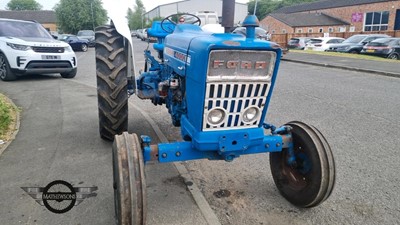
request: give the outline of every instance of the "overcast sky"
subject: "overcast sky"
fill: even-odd
[[[148,11],[156,7],[156,6],[177,1],[178,0],[142,0],[147,11]],[[56,4],[60,1],[58,0],[36,0],[38,3],[42,5],[44,10],[51,10],[54,6]],[[110,10],[115,4],[116,0],[102,0],[103,4],[103,6],[106,10]],[[123,3],[126,9],[128,7],[134,9],[135,0],[123,0]],[[5,9],[5,8],[7,4],[10,0],[0,0],[0,9]],[[236,2],[246,3],[250,0],[236,0]]]

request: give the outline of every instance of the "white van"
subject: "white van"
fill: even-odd
[[[201,22],[201,26],[209,24],[219,24],[219,21],[217,13],[214,11],[198,11],[193,14],[200,18]]]

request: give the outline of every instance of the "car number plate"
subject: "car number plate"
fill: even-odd
[[[55,55],[42,55],[42,59],[47,60],[57,60],[61,58],[61,56]]]
[[[366,52],[375,52],[375,50],[373,49],[367,49]]]

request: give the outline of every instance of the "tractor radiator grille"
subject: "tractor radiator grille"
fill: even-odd
[[[229,129],[239,129],[257,127],[260,123],[262,111],[263,111],[270,86],[269,82],[261,81],[259,82],[242,82],[238,83],[228,82],[212,82],[207,84],[203,117],[203,131],[209,131]],[[209,121],[209,112],[216,108],[225,112],[225,116],[222,122],[216,125],[211,124]],[[255,121],[247,123],[243,119],[243,112],[250,107],[258,108],[260,112]]]

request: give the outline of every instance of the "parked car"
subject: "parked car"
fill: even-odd
[[[265,40],[269,40],[269,35],[268,37],[267,31],[262,28],[258,27],[257,26],[255,31],[256,35],[256,38]],[[231,32],[237,34],[242,34],[240,35],[246,36],[246,28],[244,27],[237,27]]]
[[[145,41],[147,38],[147,29],[140,29],[138,32],[138,33],[137,37],[143,41]]]
[[[304,50],[304,49],[306,45],[312,38],[313,37],[293,37],[295,38],[291,38],[288,43],[287,46],[289,49],[293,49]]]
[[[54,39],[46,29],[39,23],[33,21],[29,21],[6,19],[0,18],[0,79],[7,81],[15,80],[19,75],[61,73],[62,78],[74,78],[77,72],[77,59],[75,54],[70,45],[64,42]]]
[[[262,28],[256,26],[255,33],[256,38],[264,40],[270,40],[270,36],[267,31]],[[231,32],[235,34],[239,34],[243,36],[246,36],[246,28],[244,27],[237,27]],[[288,53],[288,48],[281,48],[283,53],[282,56]]]
[[[328,50],[332,45],[341,43],[342,42],[346,39],[338,37],[319,37],[317,38],[313,38],[306,44],[305,49],[305,50],[324,51]]]
[[[344,41],[340,44],[336,45],[332,45],[329,49],[329,51],[341,52],[358,54],[362,50],[364,45],[376,39],[381,38],[390,37],[390,36],[383,34],[360,34],[358,35],[354,35],[350,37]]]
[[[366,44],[361,51],[361,54],[375,55],[397,60],[400,59],[400,38],[381,38],[370,42],[370,43]]]
[[[89,44],[89,47],[94,47],[95,45],[95,32],[92,30],[80,30],[79,32],[78,30],[77,36],[82,39],[87,39]]]
[[[61,34],[58,39],[67,43],[71,46],[73,50],[86,52],[88,50],[89,42],[87,39],[82,39],[76,36],[77,35],[65,34]]]

